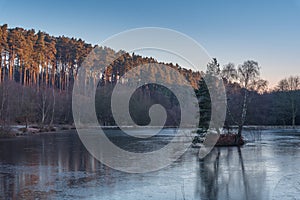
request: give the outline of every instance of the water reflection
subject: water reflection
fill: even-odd
[[[94,173],[100,170],[104,177],[103,181],[109,184],[110,178],[109,179],[110,168],[103,166],[90,155],[81,143],[78,137],[73,133],[60,135],[44,135],[24,138],[8,139],[1,141],[0,152],[0,160],[2,164],[0,170],[1,176],[0,189],[1,187],[0,197],[10,197],[13,199],[38,197],[41,198],[48,195],[52,195],[56,192],[61,190],[59,183],[65,181],[65,177],[68,176],[67,182],[67,186],[78,185],[82,182],[87,182],[94,179]]]
[[[0,139],[0,199],[122,199],[240,199],[269,199],[280,196],[282,200],[290,190],[286,185],[297,185],[298,176],[290,174],[299,174],[297,166],[300,162],[300,136],[296,134],[262,133],[262,140],[251,142],[242,148],[232,147],[223,147],[215,148],[204,160],[198,161],[197,156],[197,149],[191,149],[173,164],[160,171],[143,174],[129,174],[114,170],[101,164],[88,153],[74,132],[46,135],[8,139]],[[141,145],[135,145],[139,148],[143,148],[148,145],[156,145],[155,141],[150,141]],[[127,140],[123,141],[120,137],[118,142],[126,146]],[[293,195],[297,195],[297,190],[293,190]],[[159,144],[164,145],[160,140]]]
[[[249,155],[255,155],[244,159],[243,148],[235,147],[219,147],[214,149],[209,155],[199,162],[198,178],[196,182],[196,196],[201,197],[198,199],[267,199],[268,190],[265,186],[266,180],[266,170],[261,156],[261,152],[256,147],[246,153]]]

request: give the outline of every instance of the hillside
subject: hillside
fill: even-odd
[[[10,28],[5,24],[0,27],[0,50],[1,54],[0,61],[0,83],[4,80],[13,80],[23,85],[36,86],[54,87],[61,90],[65,90],[71,87],[79,67],[81,66],[85,58],[92,50],[96,46],[86,43],[83,39],[70,38],[63,36],[55,37],[41,31],[36,32],[34,29],[27,30],[19,27],[14,28]],[[97,54],[101,54],[101,59],[98,64],[109,63],[107,69],[99,75],[104,84],[111,83],[116,83],[123,75],[127,71],[138,65],[147,64],[151,63],[152,65],[159,64],[155,59],[127,53],[123,51],[115,51],[107,47],[99,47]],[[195,72],[170,63],[160,63],[177,70],[190,82],[195,89],[200,78],[200,72]],[[169,72],[160,72],[167,82],[171,84],[176,81]],[[158,72],[153,71],[153,75],[158,74]],[[111,58],[117,58],[117,60],[111,60]]]

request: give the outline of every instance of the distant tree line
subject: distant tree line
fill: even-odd
[[[2,127],[17,123],[26,124],[35,123],[43,125],[49,125],[61,123],[73,124],[71,91],[79,69],[83,64],[85,59],[96,46],[88,44],[81,39],[69,38],[64,36],[54,37],[44,32],[19,28],[10,28],[5,24],[0,27],[0,121]],[[254,88],[247,84],[246,77],[237,81],[234,75],[236,69],[232,63],[225,65],[223,71],[215,58],[209,66],[211,70],[218,69],[212,73],[222,74],[227,92],[229,109],[225,124],[236,125],[236,118],[246,124],[259,125],[295,125],[300,124],[299,109],[299,77],[295,76],[282,80],[275,89],[271,91]],[[108,65],[102,73],[91,70],[88,76],[90,81],[101,80],[97,84],[96,107],[98,118],[105,125],[115,125],[110,109],[110,92],[116,83],[130,84],[135,77],[121,78],[125,73],[134,67],[140,65],[147,64],[152,71],[151,65],[163,64],[178,71],[197,90],[199,86],[199,82],[204,75],[204,72],[197,72],[181,67],[177,64],[159,62],[153,58],[144,57],[122,51],[117,52],[107,47],[98,47],[96,53],[101,55],[101,59],[96,60],[97,65]],[[138,91],[133,101],[146,103],[147,106],[136,107],[136,112],[133,116],[139,124],[145,124],[150,119],[143,114],[148,105],[162,101],[169,112],[168,125],[176,125],[180,119],[178,119],[179,109],[178,103],[170,92],[163,88],[159,88],[152,86],[143,87]],[[178,84],[176,77],[167,71],[157,71],[153,70],[151,79],[155,80],[158,73],[169,84]],[[245,93],[247,97],[247,114],[242,115],[240,108],[244,105]],[[142,70],[136,76],[142,75]],[[217,69],[213,65],[218,65]]]
[[[222,79],[226,90],[227,110],[226,114],[225,127],[229,128],[233,126],[238,127],[237,134],[241,136],[244,125],[275,125],[291,126],[300,125],[300,76],[297,75],[282,79],[277,85],[277,86],[271,89],[267,87],[268,83],[267,81],[260,78],[260,66],[256,61],[250,60],[246,61],[237,67],[233,63],[229,63],[221,67],[216,58],[214,58],[207,66],[207,70],[204,76],[200,79],[198,88],[194,89],[198,98],[200,112],[199,129],[198,133],[201,135],[206,133],[209,127],[211,119],[211,100],[207,83],[208,77],[217,77]]]
[[[291,76],[280,81],[279,82],[276,87],[269,90],[264,86],[264,82],[260,82],[256,83],[256,88],[251,88],[246,90],[243,86],[235,82],[229,82],[226,84],[228,109],[230,110],[227,114],[227,118],[226,123],[233,125],[237,125],[236,120],[241,116],[241,112],[240,108],[243,107],[243,97],[246,91],[248,92],[248,99],[247,101],[248,105],[247,114],[243,122],[247,125],[276,125],[291,126],[300,125],[300,83],[299,85],[300,76],[294,75],[296,76]],[[282,88],[282,83],[283,81],[285,86]]]
[[[67,123],[72,123],[71,100],[71,94],[74,82],[78,71],[87,55],[96,47],[86,43],[82,39],[70,38],[64,36],[54,37],[44,32],[19,28],[10,28],[5,24],[0,27],[0,117],[1,124],[7,126],[12,123],[36,123],[40,124]],[[124,73],[136,66],[146,64],[163,64],[158,62],[153,58],[149,58],[121,51],[117,52],[107,47],[98,47],[96,52],[97,56],[102,55],[95,65],[107,65],[106,70],[100,73],[96,71],[91,71],[88,78],[92,81],[100,79],[98,86],[110,88],[118,82],[129,84],[131,83],[130,76],[128,80],[121,79]],[[162,63],[177,70],[195,87],[201,76],[201,72],[195,72],[189,69],[181,68],[178,64],[174,65],[171,63]],[[168,84],[177,83],[175,78],[167,71],[152,71],[151,74],[160,74]],[[106,116],[100,120],[110,125],[114,123],[110,116]],[[142,75],[142,70],[137,76]],[[144,89],[150,90],[151,86]],[[104,94],[102,100],[106,98]]]

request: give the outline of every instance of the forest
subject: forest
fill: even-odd
[[[87,56],[96,46],[102,55],[102,60],[98,60],[99,64],[108,63],[108,66],[103,73],[91,73],[89,79],[94,80],[100,78],[96,95],[96,105],[97,115],[102,125],[115,125],[110,108],[110,97],[112,89],[118,81],[125,85],[130,83],[130,78],[126,80],[121,78],[126,72],[136,66],[144,64],[154,65],[163,64],[176,70],[192,85],[195,90],[199,90],[201,79],[208,72],[193,71],[177,64],[158,62],[155,58],[142,56],[121,51],[116,51],[108,47],[100,47],[86,43],[84,40],[62,36],[55,37],[41,31],[29,30],[17,27],[12,29],[6,24],[0,26],[0,120],[2,130],[15,124],[37,124],[41,126],[51,126],[55,124],[73,124],[72,109],[72,90],[78,71]],[[300,78],[298,74],[282,79],[276,87],[259,89],[245,87],[233,79],[232,73],[226,73],[235,67],[234,63],[224,64],[223,69],[215,58],[208,66],[215,65],[221,73],[226,89],[228,108],[225,125],[236,125],[236,121],[242,113],[241,108],[243,104],[243,96],[246,90],[251,98],[247,98],[248,110],[245,120],[245,124],[250,125],[300,125]],[[180,110],[171,93],[164,88],[151,85],[137,91],[136,101],[141,103],[140,99],[144,99],[144,105],[137,107],[134,115],[138,124],[147,124],[148,119],[145,108],[152,104],[163,101],[168,114],[167,125],[172,126],[178,124],[178,114]],[[161,72],[152,71],[153,74],[163,73],[163,77],[171,85],[176,83],[176,77],[167,72]],[[167,102],[163,99],[172,99]],[[244,66],[246,62],[238,66]]]

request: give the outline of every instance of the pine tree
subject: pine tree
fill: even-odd
[[[199,111],[200,116],[199,121],[199,128],[197,133],[198,133],[200,137],[204,136],[206,132],[207,132],[209,128],[209,124],[211,119],[211,99],[209,94],[209,90],[206,83],[205,82],[204,78],[201,78],[198,85],[198,89],[195,90],[195,93],[198,100]]]
[[[5,69],[6,59],[6,53],[8,49],[7,39],[8,35],[7,24],[4,24],[4,25],[0,27],[0,83],[2,82],[3,78],[5,75],[5,71],[2,71]]]

